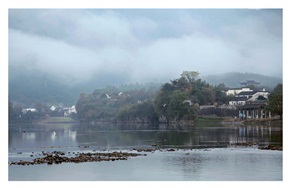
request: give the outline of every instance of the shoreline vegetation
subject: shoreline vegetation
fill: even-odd
[[[223,125],[252,125],[253,123],[257,124],[274,125],[281,125],[282,127],[283,121],[280,119],[274,118],[252,119],[244,119],[228,117],[206,116],[201,116],[194,120],[185,120],[177,122],[169,122],[168,125],[179,125],[184,126],[191,125],[193,126],[204,123],[219,123]],[[33,122],[33,124],[75,124],[79,123],[83,123],[77,120],[76,120],[69,117],[47,117],[44,119],[38,120]],[[99,121],[93,121],[89,123],[90,125],[109,124],[151,124],[150,122],[138,120],[134,121],[127,121],[105,120],[101,120]],[[162,122],[161,122],[158,124],[167,124]]]
[[[39,120],[34,121],[31,123],[36,124],[63,124],[68,123],[66,124],[71,123],[79,123],[79,121],[77,120],[75,120],[69,117],[46,117],[46,118]]]

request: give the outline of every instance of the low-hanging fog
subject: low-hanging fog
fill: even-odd
[[[61,80],[65,83],[79,83],[97,77],[104,80],[109,84],[113,79],[124,82],[139,82],[166,81],[178,77],[183,70],[199,71],[202,76],[223,73],[234,71],[255,73],[282,78],[282,9],[276,9],[140,9],[13,9],[9,9],[9,67],[13,70],[19,70],[24,68],[34,71],[45,72],[55,78]]]

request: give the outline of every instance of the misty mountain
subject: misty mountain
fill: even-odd
[[[202,79],[212,85],[217,85],[221,83],[223,83],[227,86],[225,87],[234,88],[243,86],[239,83],[246,81],[244,80],[255,80],[256,82],[260,82],[259,87],[263,87],[269,90],[272,90],[277,84],[282,83],[282,78],[280,78],[268,76],[258,74],[250,73],[230,72],[229,73],[212,75],[202,77]]]
[[[129,82],[129,76],[125,74],[109,73],[104,73],[99,72],[94,75],[88,80],[79,80],[69,79],[69,76],[64,75],[60,76],[27,66],[13,66],[9,65],[9,99],[11,102],[20,104],[24,106],[28,106],[32,107],[38,102],[53,105],[62,104],[66,106],[76,105],[78,98],[81,93],[92,93],[94,90],[107,87],[108,86],[113,86],[118,87],[119,91],[123,91],[154,87],[160,87],[162,83],[153,83],[153,82],[144,84],[135,82]]]
[[[77,99],[78,93],[74,92],[74,88],[70,86],[63,84],[60,80],[56,80],[49,74],[31,69],[9,66],[9,100],[15,103],[19,103],[25,106],[32,106],[38,102],[49,104],[54,105],[52,104],[57,104],[61,103],[67,105],[74,104]]]

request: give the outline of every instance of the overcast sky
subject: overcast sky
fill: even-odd
[[[179,77],[183,70],[199,71],[202,76],[233,71],[255,73],[282,78],[282,9],[147,9],[9,9],[9,65],[20,65],[30,67],[31,69],[47,71],[53,75],[69,77],[82,80],[88,79],[97,74],[111,74],[125,75],[127,79],[140,82],[157,81],[165,81]]]

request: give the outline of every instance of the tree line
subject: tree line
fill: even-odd
[[[274,115],[278,115],[280,118],[281,120],[283,117],[283,85],[281,84],[277,84],[277,85],[274,89],[269,97],[268,107],[267,105],[266,110],[271,112]]]

